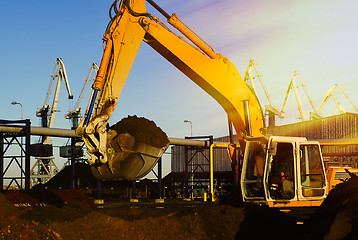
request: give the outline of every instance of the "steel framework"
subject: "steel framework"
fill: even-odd
[[[210,160],[208,156],[203,151],[204,147],[190,146],[185,146],[185,170],[184,168],[185,173],[184,186],[184,198],[189,198],[191,195],[192,199],[194,195],[194,188],[196,189],[200,188],[204,190],[207,194],[211,195],[207,186],[209,185],[209,179],[195,179],[195,172],[208,172],[210,165]],[[213,142],[213,136],[197,136],[195,137],[185,137],[185,139],[194,139],[196,140],[201,139],[205,139],[209,141],[211,146]],[[198,163],[200,162],[195,163],[194,158],[197,154],[201,154],[206,161],[203,163]],[[189,171],[189,166],[190,168],[190,174]],[[204,184],[207,183],[207,185]]]
[[[24,120],[0,120],[0,125],[3,126],[21,128],[20,132],[14,133],[6,133],[0,132],[0,186],[3,191],[5,181],[7,181],[5,190],[8,190],[14,184],[19,189],[30,190],[30,156],[29,152],[30,142],[30,126],[31,124],[29,119]],[[10,169],[20,171],[20,176],[10,176]],[[13,146],[19,146],[19,150],[14,149]]]

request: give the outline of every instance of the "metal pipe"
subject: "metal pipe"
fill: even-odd
[[[162,198],[166,196],[162,196],[162,158],[160,157],[157,164],[158,166],[157,172],[158,178],[157,176],[158,180],[158,196],[156,196],[160,199],[164,199]]]
[[[76,134],[75,130],[65,129],[54,128],[36,127],[31,127],[30,130],[30,134],[33,135],[47,136],[58,137],[81,137],[80,135]],[[171,145],[193,146],[203,147],[207,147],[209,148],[211,144],[210,141],[193,140],[187,139],[173,138],[169,138],[170,144]],[[18,133],[24,128],[20,127],[13,127],[8,126],[0,125],[0,132],[14,133]],[[215,144],[222,144],[227,145],[230,143],[226,142],[212,142]],[[237,144],[237,147],[239,147],[239,144]]]
[[[60,137],[81,137],[75,133],[75,130],[71,130],[54,128],[35,127],[31,127],[30,130],[30,134],[33,135],[47,136]],[[3,126],[4,125],[0,126],[0,132],[14,133],[18,133],[24,128],[20,127],[15,127]]]
[[[223,148],[228,148],[228,145],[230,144],[221,143],[219,144],[211,144],[210,147],[210,187],[211,201],[213,202],[215,201],[214,190],[214,166],[213,162],[214,156],[213,151],[214,147]]]
[[[170,144],[171,145],[175,145],[190,146],[207,147],[209,148],[211,144],[211,142],[209,141],[193,140],[187,139],[173,138],[169,138]],[[218,145],[226,145],[226,146],[230,144],[229,142],[213,142],[213,144]],[[236,146],[238,147],[240,146],[237,142]]]
[[[80,135],[76,134],[75,130],[65,129],[54,128],[36,127],[30,127],[30,135],[50,136],[57,137],[81,137]],[[170,144],[171,145],[193,146],[204,147],[211,147],[210,141],[193,140],[187,139],[173,138],[169,138]],[[358,144],[358,138],[348,138],[344,139],[312,139],[312,141],[318,141],[322,145],[345,145]],[[0,125],[0,133],[19,133],[24,127],[12,127],[8,126]],[[217,147],[230,144],[229,142],[212,142]],[[239,143],[235,145],[239,148]]]
[[[210,147],[210,189],[211,201],[213,202],[215,201],[214,190],[214,178],[213,174],[214,176],[213,161],[213,149],[215,144],[212,144]]]

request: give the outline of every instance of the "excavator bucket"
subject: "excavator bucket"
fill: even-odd
[[[169,146],[169,140],[167,136],[154,122],[144,118],[140,118],[136,116],[129,116],[109,128],[107,142],[108,162],[101,164],[96,164],[92,165],[92,174],[98,179],[103,181],[122,180],[135,180],[143,177],[153,169],[159,159]]]

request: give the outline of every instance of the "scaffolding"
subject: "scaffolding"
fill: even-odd
[[[194,198],[194,190],[198,190],[198,191],[202,190],[210,196],[209,182],[209,178],[201,179],[203,178],[196,178],[195,175],[198,174],[208,173],[210,170],[210,159],[206,153],[203,147],[191,146],[185,146],[185,166],[184,170],[185,174],[184,183],[184,198]],[[185,139],[194,139],[196,140],[201,139],[205,139],[209,141],[211,146],[213,142],[213,136],[198,136],[196,137],[185,137]],[[204,160],[200,162],[194,160],[196,155],[201,155]]]

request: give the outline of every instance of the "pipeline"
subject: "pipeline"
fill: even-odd
[[[47,136],[56,137],[63,137],[67,138],[76,137],[81,137],[80,135],[76,134],[75,130],[65,129],[56,128],[34,127],[30,127],[30,134],[33,135]],[[193,146],[202,147],[210,147],[210,141],[194,140],[189,139],[173,138],[169,138],[170,144],[171,145]],[[0,132],[9,133],[18,133],[24,128],[20,127],[4,126],[0,126]],[[226,142],[213,142],[213,144],[222,144],[226,145],[230,143]]]
[[[55,128],[35,127],[30,127],[30,134],[33,135],[45,136],[70,138],[73,137],[82,137],[74,132],[75,130]],[[169,138],[170,144],[171,145],[193,146],[202,147],[210,147],[210,141],[194,140],[189,139],[173,138]],[[352,138],[348,139],[316,139],[313,141],[318,141],[322,145],[347,145],[358,144],[358,138]],[[0,126],[0,132],[9,133],[19,133],[23,129],[22,127]],[[213,142],[213,144],[227,145],[231,143],[228,142]],[[236,147],[239,147],[238,143]]]

